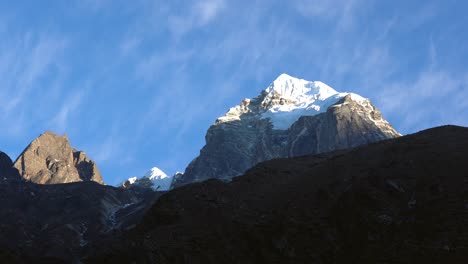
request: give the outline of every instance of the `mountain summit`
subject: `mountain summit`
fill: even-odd
[[[95,162],[89,159],[84,152],[72,148],[66,135],[60,136],[48,131],[33,140],[30,144],[15,161],[14,166],[23,178],[39,184],[51,184],[66,183],[84,181],[94,181],[103,184],[103,180]]]
[[[263,90],[259,96],[252,100],[247,98],[242,101],[241,104],[232,108],[223,116],[217,119],[216,124],[238,120],[245,114],[250,113],[260,114],[262,119],[269,119],[273,125],[274,129],[286,130],[302,116],[314,116],[320,113],[326,112],[329,107],[336,103],[341,99],[347,96],[353,101],[369,108],[369,100],[357,94],[351,93],[344,93],[338,92],[324,83],[319,81],[309,81],[293,77],[283,73],[272,82],[267,88]],[[373,119],[377,122],[380,121],[388,124],[385,120],[379,119]],[[394,134],[394,130],[389,133]]]
[[[286,74],[282,74],[275,80],[254,99],[245,99],[238,105],[229,109],[225,115],[217,119],[214,125],[209,128],[206,137],[206,144],[202,149],[199,156],[191,162],[182,176],[174,178],[173,187],[179,186],[212,178],[227,180],[242,174],[247,170],[260,162],[276,158],[292,157],[310,154],[314,154],[353,147],[377,141],[401,136],[383,117],[380,112],[368,99],[356,94],[338,92],[322,82],[299,79]]]

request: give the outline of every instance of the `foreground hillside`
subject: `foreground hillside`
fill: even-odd
[[[214,180],[188,185],[170,192],[160,198],[136,229],[124,236],[95,248],[95,255],[88,262],[157,263],[467,263],[468,257],[468,150],[468,128],[445,126],[431,129],[407,136],[349,150],[313,156],[274,160],[262,163],[250,170],[243,176],[235,178],[230,184]]]
[[[137,223],[149,207],[160,194],[155,192],[143,190],[127,190],[103,185],[93,182],[81,182],[64,184],[42,185],[11,179],[0,182],[0,202],[1,206],[0,215],[0,263],[75,263],[86,254],[89,248],[103,237],[131,227]]]

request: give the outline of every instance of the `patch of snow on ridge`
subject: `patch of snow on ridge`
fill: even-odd
[[[269,118],[275,129],[286,130],[302,116],[313,116],[326,111],[328,107],[334,104],[342,98],[350,94],[352,100],[362,104],[366,99],[356,94],[348,93],[339,93],[329,86],[321,82],[317,81],[313,82],[293,77],[286,74],[282,74],[269,86],[264,90],[267,94],[266,98],[277,98],[278,96],[282,99],[286,99],[287,103],[274,104],[262,114],[262,119]]]
[[[129,178],[128,181],[130,184],[134,184],[137,180],[137,177],[131,177],[133,178]]]

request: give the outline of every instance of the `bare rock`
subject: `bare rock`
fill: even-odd
[[[60,136],[51,132],[47,132],[34,139],[18,158],[15,162],[14,166],[23,178],[39,184],[54,184],[87,181],[94,181],[103,184],[103,180],[95,163],[86,156],[84,152],[72,148],[66,135]]]

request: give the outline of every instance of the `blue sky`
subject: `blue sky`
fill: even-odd
[[[466,1],[304,0],[275,1],[269,0],[128,1],[108,0],[56,1],[0,1],[0,148],[14,159],[32,139],[47,130],[67,134],[74,147],[83,150],[96,161],[107,184],[116,184],[128,177],[142,175],[153,166],[158,166],[169,174],[183,170],[204,145],[205,132],[215,119],[246,97],[254,97],[282,72],[309,80],[320,80],[340,91],[354,92],[370,99],[401,134],[405,134],[442,124],[468,125],[468,22]]]

